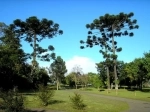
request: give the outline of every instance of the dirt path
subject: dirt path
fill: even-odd
[[[121,101],[127,102],[129,106],[129,110],[123,112],[150,112],[150,102],[142,101],[138,100],[134,100],[130,99],[117,97],[109,96],[108,96],[97,94],[85,92],[80,92],[82,93],[86,93],[87,95],[91,95],[96,97],[100,97],[110,99]]]

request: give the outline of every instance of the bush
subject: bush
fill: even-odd
[[[83,110],[85,108],[85,104],[83,102],[82,96],[78,93],[74,93],[74,96],[70,97],[70,99],[72,103],[73,108],[80,110]]]
[[[0,97],[2,100],[1,109],[4,109],[5,112],[24,112],[25,111],[24,108],[24,97],[20,94],[19,94],[17,90],[15,91],[11,90],[7,91],[3,91],[1,88],[0,93]]]
[[[52,99],[52,98],[54,95],[54,90],[49,89],[48,87],[43,85],[39,85],[39,88],[38,97],[40,100],[42,104],[42,105],[47,106]]]

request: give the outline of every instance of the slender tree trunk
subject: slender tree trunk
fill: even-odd
[[[141,78],[140,83],[140,90],[142,90],[143,89],[142,84],[143,86],[142,80]]]
[[[57,77],[57,90],[59,90],[59,81]]]
[[[110,90],[110,79],[109,72],[109,68],[110,67],[106,66],[106,70],[107,80],[107,89]],[[105,51],[107,54],[106,42],[105,43]],[[108,92],[108,91],[107,90],[107,92]]]
[[[110,90],[110,78],[109,73],[109,69],[110,68],[106,67],[107,71],[107,89]]]
[[[75,84],[77,90],[77,76],[75,74]]]
[[[114,71],[115,83],[115,89],[118,89],[118,80],[116,68],[116,59],[113,59],[114,65]],[[114,37],[114,32],[112,30],[112,45],[113,51],[113,55],[115,55],[115,50]]]
[[[77,88],[77,83],[76,85],[76,90]]]
[[[33,75],[35,70],[36,64],[36,34],[34,34],[33,47],[33,56],[32,65],[31,76],[34,76]],[[33,78],[34,77],[32,77],[32,78]]]
[[[33,51],[34,49],[33,54],[33,64],[35,67],[36,57],[36,34],[34,34],[34,44],[33,42],[34,46],[33,44]]]

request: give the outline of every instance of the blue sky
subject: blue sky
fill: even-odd
[[[60,29],[64,30],[64,34],[53,38],[54,39],[47,39],[41,42],[40,45],[46,48],[49,45],[53,45],[55,48],[55,52],[57,56],[60,55],[66,62],[67,68],[71,70],[74,65],[80,65],[84,72],[96,71],[95,67],[95,63],[99,62],[103,60],[102,56],[99,52],[99,47],[95,47],[91,49],[89,48],[82,50],[80,49],[80,45],[79,40],[86,40],[88,28],[87,30],[85,26],[87,23],[91,23],[95,19],[100,17],[98,16],[102,16],[107,13],[112,14],[117,14],[121,12],[127,13],[134,12],[134,16],[133,19],[137,19],[139,27],[140,26],[138,30],[134,30],[134,37],[124,37],[116,38],[118,45],[124,49],[118,55],[118,59],[127,62],[134,60],[135,58],[142,57],[144,52],[148,52],[150,49],[150,36],[149,38],[150,15],[149,11],[150,1],[148,0],[7,0],[1,1],[0,2],[1,5],[0,10],[0,22],[4,22],[8,25],[12,23],[14,19],[19,19],[24,20],[31,16],[36,16],[40,19],[45,18],[52,20],[60,25]],[[31,49],[28,43],[22,41],[25,52],[31,52]],[[41,66],[49,66],[49,63],[44,62],[40,62]]]

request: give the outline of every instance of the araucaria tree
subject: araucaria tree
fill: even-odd
[[[55,23],[51,20],[44,18],[41,20],[40,20],[35,16],[33,16],[28,18],[24,21],[23,21],[19,19],[14,20],[13,24],[10,25],[11,28],[14,32],[17,37],[21,39],[23,38],[24,40],[28,42],[33,49],[33,51],[31,55],[32,59],[33,59],[32,64],[33,69],[32,70],[32,75],[34,71],[37,64],[36,58],[40,58],[40,60],[45,61],[51,61],[49,60],[53,57],[54,59],[55,54],[53,53],[49,54],[48,52],[49,50],[52,51],[54,50],[54,47],[50,45],[47,49],[42,48],[38,43],[42,41],[43,39],[47,38],[51,39],[52,38],[58,34],[62,34],[64,32],[61,30],[59,30],[59,24]]]
[[[118,89],[118,79],[116,67],[116,63],[117,57],[116,52],[119,52],[123,49],[117,47],[117,43],[114,38],[116,37],[127,36],[133,36],[133,32],[128,32],[128,30],[136,29],[140,27],[137,24],[136,26],[137,21],[136,19],[132,20],[131,19],[132,16],[134,16],[134,12],[133,14],[132,12],[128,14],[122,13],[120,13],[116,15],[105,14],[104,16],[100,16],[99,18],[94,20],[91,24],[87,24],[86,27],[91,30],[88,33],[89,35],[86,42],[82,41],[79,42],[82,43],[86,43],[87,45],[87,47],[93,47],[93,45],[98,45],[102,46],[105,45],[107,49],[111,54],[110,57],[113,61],[114,70],[115,84],[115,89]],[[100,43],[103,42],[100,40],[105,40],[104,42],[105,44]],[[81,48],[84,48],[84,46],[81,46]]]
[[[50,66],[49,70],[54,77],[57,84],[57,91],[59,89],[59,85],[61,81],[62,78],[63,80],[64,76],[64,75],[67,71],[66,67],[65,62],[60,56],[57,56],[57,58],[55,60]]]

